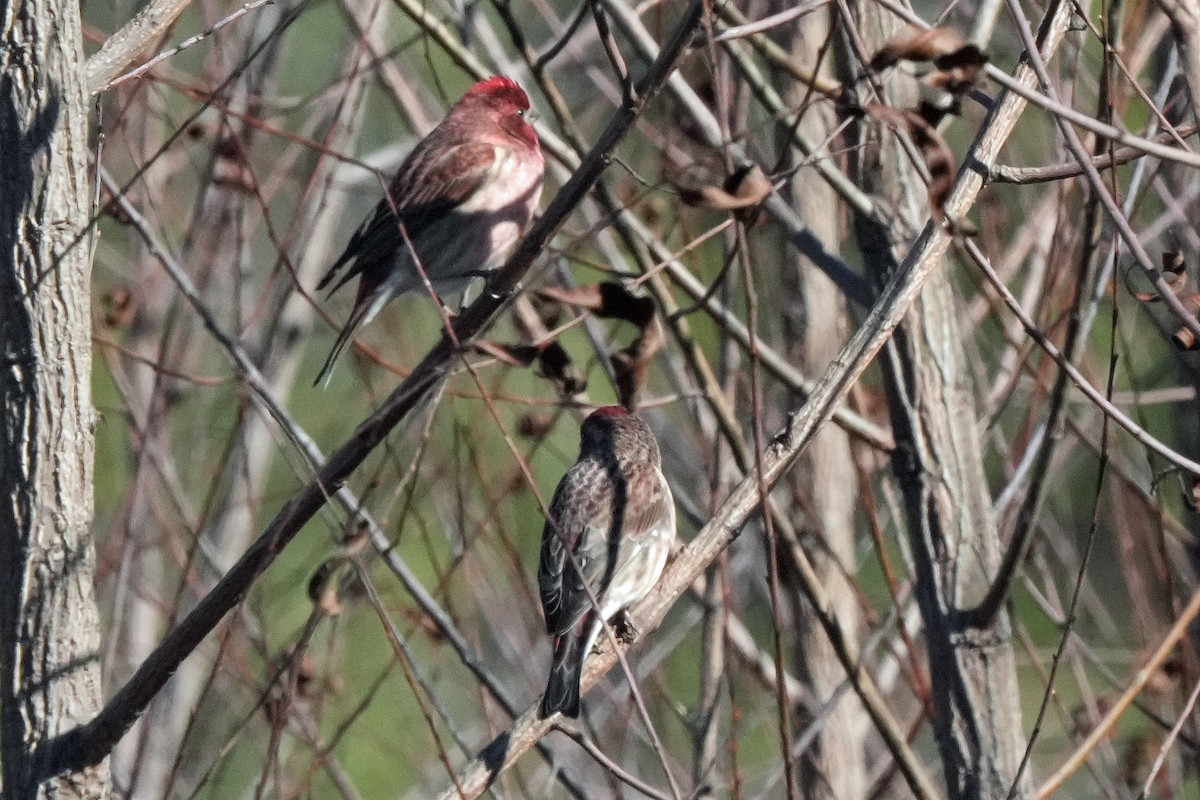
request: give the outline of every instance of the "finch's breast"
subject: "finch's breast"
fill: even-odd
[[[493,270],[502,265],[528,225],[541,193],[541,164],[516,155],[514,151],[496,146],[496,157],[482,185],[462,204],[426,229],[413,246],[428,277],[440,294],[453,294],[464,289],[479,272]],[[410,288],[419,289],[421,283],[414,270],[401,270],[416,278]],[[411,261],[406,247],[397,257],[404,261]]]
[[[439,293],[452,293],[466,287],[475,272],[497,269],[509,255],[527,226],[540,197],[542,178],[542,163],[525,158],[504,147],[496,147],[496,157],[486,178],[473,195],[431,228],[414,246],[428,275]]]

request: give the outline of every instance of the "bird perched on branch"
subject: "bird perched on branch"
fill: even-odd
[[[333,282],[330,295],[357,275],[360,280],[352,310],[315,382],[327,381],[335,361],[360,326],[370,321],[390,299],[407,291],[424,290],[426,277],[438,295],[462,291],[473,279],[500,267],[530,222],[541,193],[544,168],[538,137],[526,118],[530,105],[527,95],[514,81],[504,77],[493,77],[474,84],[450,110],[444,120],[419,143],[402,164],[376,208],[350,240],[345,249],[318,285],[320,291]]]
[[[541,599],[548,633],[553,637],[553,659],[547,688],[539,709],[543,719],[557,712],[576,718],[580,712],[580,684],[583,662],[602,628],[601,620],[607,620],[644,597],[656,583],[666,563],[675,535],[675,512],[672,495],[661,468],[661,456],[655,436],[647,424],[617,405],[596,410],[582,423],[580,455],[557,487],[543,532],[538,575]]]

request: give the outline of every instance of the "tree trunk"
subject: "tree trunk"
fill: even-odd
[[[959,611],[979,601],[1000,561],[1001,548],[982,462],[972,387],[953,288],[944,271],[934,272],[884,351],[881,364],[896,444],[892,463],[902,491],[916,575],[916,593],[924,625],[929,660],[935,730],[950,800],[1008,797],[1023,750],[1019,697],[1008,617],[1002,612],[988,632],[961,630]],[[859,178],[863,187],[878,194],[891,215],[888,225],[856,215],[855,227],[865,262],[881,285],[931,213],[924,183],[894,135],[875,124],[866,126]],[[899,28],[894,18],[871,3],[855,4],[858,31],[871,55]],[[896,69],[884,80],[888,105],[916,107],[915,83]],[[1015,797],[1030,796],[1028,780],[1017,783]]]
[[[101,798],[109,796],[107,763],[36,784],[37,765],[52,737],[91,718],[100,706],[99,624],[93,589],[94,554],[91,536],[94,409],[91,402],[91,331],[89,311],[91,238],[86,232],[89,214],[84,73],[78,5],[60,0],[28,0],[6,5],[0,27],[0,257],[0,451],[0,645],[0,750],[5,798]]]
[[[821,732],[800,759],[799,770],[804,797],[814,800],[866,797],[865,743],[870,721],[853,691],[845,691],[846,672],[807,601],[797,602],[797,669],[811,690],[818,714],[828,702],[834,707],[820,718]],[[847,576],[855,575],[857,483],[849,435],[839,426],[825,425],[797,463],[798,496],[808,497],[802,522],[811,535],[821,540],[825,546],[813,548],[812,558],[847,638],[859,641],[862,615],[855,590]],[[803,297],[803,319],[784,318],[784,342],[795,342],[793,355],[808,375],[820,375],[837,355],[848,337],[845,296],[814,263],[789,247],[786,260],[788,295]],[[839,251],[845,234],[838,196],[828,182],[816,178],[791,181],[790,202],[797,213],[831,251]],[[806,69],[826,76],[830,70],[831,58],[816,61],[831,33],[831,14],[819,11],[800,20],[790,44],[791,56]],[[836,124],[836,113],[830,104],[817,102],[802,111],[799,132],[810,142],[826,142]],[[789,108],[797,108],[814,97],[811,87],[795,83],[788,93]],[[802,731],[812,722],[802,707],[796,726]]]

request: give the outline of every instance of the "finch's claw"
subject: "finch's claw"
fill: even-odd
[[[637,637],[639,632],[628,615],[626,610],[622,609],[613,619],[613,627],[618,640],[623,644],[631,644]]]
[[[482,274],[484,278],[484,291],[490,299],[495,300],[503,299],[505,295],[511,292],[499,291],[493,288],[499,273],[495,271],[490,271]]]

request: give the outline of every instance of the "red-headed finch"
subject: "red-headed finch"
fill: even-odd
[[[671,492],[663,474],[658,443],[648,425],[618,405],[596,409],[582,424],[580,455],[557,487],[543,533],[538,578],[547,631],[553,638],[553,659],[547,688],[539,709],[543,719],[557,712],[576,718],[580,712],[580,683],[583,663],[602,627],[600,619],[607,620],[644,597],[656,583],[666,563],[675,534],[675,511]],[[598,603],[598,612],[585,584]]]
[[[329,295],[356,276],[360,278],[353,308],[315,382],[326,381],[336,360],[360,326],[370,321],[390,299],[405,292],[424,288],[422,269],[439,296],[463,290],[473,278],[500,267],[529,223],[542,191],[544,165],[537,134],[525,118],[530,108],[528,97],[516,83],[505,77],[493,77],[474,84],[450,110],[444,120],[417,145],[397,171],[385,195],[316,288],[320,291],[336,279]],[[339,276],[339,271],[352,261],[352,266]]]

